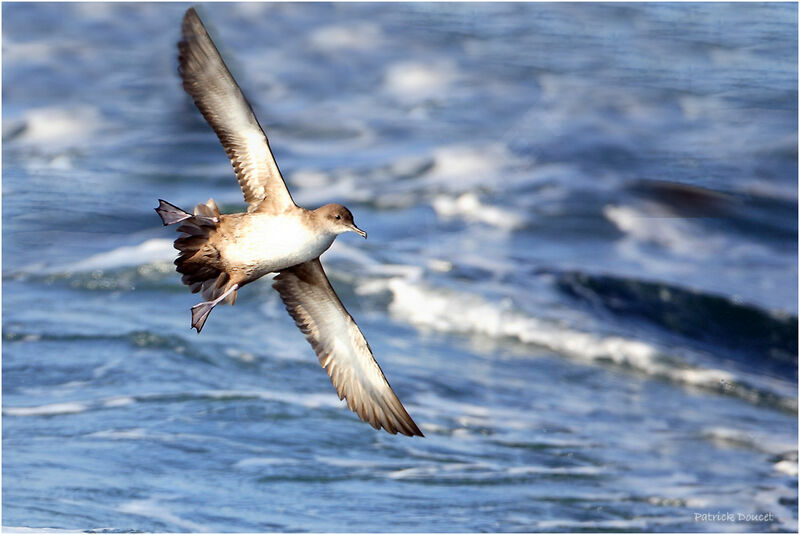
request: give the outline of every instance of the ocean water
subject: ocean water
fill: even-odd
[[[188,208],[213,196],[226,213],[243,209],[241,194],[217,139],[179,86],[175,45],[185,4],[3,4],[2,266],[2,523],[8,528],[129,531],[503,531],[797,531],[797,486],[797,131],[797,6],[789,4],[209,4],[201,11],[266,129],[294,198],[308,208],[333,201],[346,203],[370,239],[343,235],[322,258],[334,286],[362,328],[391,384],[427,437],[410,439],[373,430],[346,409],[266,278],[241,290],[236,307],[217,307],[200,336],[191,331],[189,308],[197,302],[174,272],[173,230],[163,228],[153,210],[159,197]]]

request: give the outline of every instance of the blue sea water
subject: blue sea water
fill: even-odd
[[[296,202],[311,208],[334,200],[346,204],[370,239],[343,235],[323,259],[334,286],[362,328],[389,380],[427,437],[410,439],[372,430],[345,407],[266,279],[242,289],[235,307],[218,307],[199,336],[189,329],[189,307],[197,302],[172,269],[174,231],[162,227],[153,209],[159,197],[188,208],[213,196],[225,212],[241,211],[244,204],[223,150],[178,83],[175,45],[185,4],[3,4],[2,289],[2,522],[7,528],[142,531],[672,531],[797,531],[797,131],[797,5],[782,4],[209,4],[201,11],[263,124]]]

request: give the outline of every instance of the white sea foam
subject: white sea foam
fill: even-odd
[[[474,192],[477,188],[493,191],[500,184],[508,185],[530,172],[530,160],[516,155],[503,143],[491,143],[482,145],[459,144],[439,146],[424,156],[415,155],[401,158],[390,166],[376,170],[376,179],[369,188],[362,177],[347,170],[325,171],[314,168],[299,168],[287,176],[289,184],[296,189],[296,197],[301,204],[311,206],[320,205],[335,198],[367,202],[376,201],[386,206],[403,206],[417,203],[420,198],[438,195],[434,208],[443,215],[464,216],[473,220],[477,219],[494,226],[516,228],[524,224],[526,219],[522,213],[502,209],[479,199]],[[391,178],[409,173],[420,180],[397,182]],[[376,198],[373,186],[389,182],[388,189]],[[543,180],[549,179],[543,175]]]
[[[604,207],[603,212],[606,218],[614,224],[632,243],[645,243],[657,245],[674,253],[696,260],[704,260],[723,253],[729,258],[738,260],[756,257],[763,258],[771,255],[769,249],[762,245],[743,243],[732,243],[724,236],[707,232],[699,232],[695,223],[689,218],[676,217],[666,209],[658,204],[645,202],[634,206],[625,206],[609,205]],[[641,260],[647,260],[638,255]]]
[[[256,468],[266,466],[276,466],[274,465],[283,466],[289,464],[298,464],[297,460],[289,458],[267,457],[252,457],[243,459],[235,463],[233,467],[240,468]]]
[[[338,408],[346,408],[346,403],[328,392],[308,393],[300,393],[292,391],[282,391],[260,390],[255,391],[241,390],[206,390],[191,392],[140,394],[133,396],[117,396],[92,400],[66,402],[24,407],[3,407],[2,414],[8,416],[29,417],[67,415],[80,413],[91,410],[120,408],[142,401],[157,401],[175,395],[211,399],[241,398],[248,399],[259,399],[302,406],[311,409],[323,407]],[[140,429],[122,431],[114,430],[94,433],[90,436],[101,438],[128,439],[165,438],[159,434],[147,433]]]
[[[110,408],[120,407],[128,405],[137,402],[133,397],[125,396],[117,396],[119,397],[108,398],[102,402],[103,406]]]
[[[548,349],[575,359],[587,362],[608,362],[652,376],[662,377],[681,384],[716,389],[723,383],[735,384],[736,376],[724,370],[677,365],[666,358],[660,349],[642,341],[615,336],[601,336],[580,331],[545,320],[529,316],[504,304],[491,303],[478,295],[434,287],[401,277],[386,279],[382,286],[373,281],[367,286],[362,286],[360,291],[372,293],[388,290],[393,296],[388,308],[394,317],[424,329],[445,332],[482,335],[496,339],[509,338]],[[736,388],[745,392],[745,388]]]
[[[359,265],[367,267],[371,270],[379,271],[383,269],[390,269],[393,267],[381,263],[377,260],[362,247],[354,246],[351,242],[341,239],[336,239],[326,254],[326,257],[341,259],[346,259]]]
[[[183,443],[192,442],[201,445],[207,445],[212,442],[233,450],[245,450],[260,453],[265,449],[228,439],[199,434],[181,433],[168,433],[142,428],[131,428],[129,429],[109,429],[94,432],[84,435],[86,438],[119,441],[142,441],[185,444]]]
[[[726,427],[714,427],[705,430],[702,434],[705,438],[725,447],[735,447],[749,449],[773,455],[780,455],[786,452],[797,450],[797,444],[792,442],[782,442],[760,432]]]
[[[750,272],[746,273],[735,266],[745,266],[760,263],[774,255],[766,245],[747,241],[732,242],[726,235],[711,231],[700,231],[696,222],[689,218],[680,218],[667,215],[664,209],[652,203],[643,203],[633,206],[606,206],[603,211],[606,218],[614,224],[625,235],[614,244],[620,258],[635,264],[648,273],[651,278],[662,278],[666,280],[690,280],[696,276],[698,262],[718,262],[723,258],[728,269],[718,271],[718,277],[708,282],[704,290],[725,294],[746,292],[748,300],[758,303],[763,299],[762,292],[754,291]],[[656,246],[664,250],[684,258],[684,263],[660,254],[654,254],[652,246]],[[761,284],[770,284],[768,279]]]
[[[290,176],[291,185],[302,188],[317,188],[329,186],[332,182],[331,175],[312,169],[296,169]]]
[[[779,528],[774,531],[783,531],[793,533],[798,533],[797,508],[797,481],[792,484],[776,486],[755,486],[755,493],[747,495],[747,503],[750,511],[772,511],[778,521]]]
[[[49,151],[54,149],[58,150],[84,142],[103,126],[102,115],[98,109],[90,106],[77,106],[68,108],[48,107],[28,110],[21,119],[24,128],[16,139],[22,142],[33,144]]]
[[[456,197],[442,195],[435,197],[432,202],[433,207],[437,214],[444,217],[460,217],[468,221],[480,222],[506,230],[521,228],[525,223],[525,217],[506,208],[502,208],[482,203],[474,192],[466,192]]]
[[[782,454],[780,460],[774,463],[773,467],[777,471],[797,478],[798,473],[798,452],[796,451],[789,452]]]
[[[275,9],[275,4],[255,2],[243,2],[239,3],[234,3],[230,4],[230,10],[235,13],[247,19],[255,20],[270,17],[270,10]]]
[[[150,432],[143,428],[132,428],[134,429],[118,430],[106,430],[90,433],[85,436],[88,438],[93,438],[115,440],[142,440],[159,438],[157,434]]]
[[[254,362],[256,360],[256,356],[249,352],[243,351],[233,348],[227,348],[224,352],[229,358],[239,360],[243,362],[250,363]]]
[[[627,520],[593,520],[589,521],[571,520],[542,520],[530,519],[531,531],[542,531],[546,532],[551,531],[595,531],[600,529],[610,531],[646,531],[648,527],[658,520],[656,517],[648,517],[646,521],[641,519]],[[661,523],[670,523],[675,521],[673,517],[665,517]],[[528,523],[527,518],[524,523]]]
[[[429,478],[446,479],[451,478],[492,479],[507,476],[515,477],[541,475],[545,476],[552,475],[596,476],[605,472],[602,468],[594,466],[566,466],[554,467],[530,465],[504,467],[496,463],[482,462],[438,463],[419,464],[391,471],[386,474],[389,479],[410,479]]]
[[[532,447],[565,448],[573,450],[597,447],[591,441],[583,439],[569,440],[542,435],[542,430],[552,427],[551,414],[545,401],[540,410],[522,411],[517,408],[497,405],[491,406],[454,400],[432,392],[418,392],[406,405],[407,409],[423,422],[423,431],[432,435],[449,436],[448,447],[454,450],[462,450],[468,457],[476,442],[482,442],[486,440],[485,430],[497,431],[494,442],[503,446],[525,443]],[[580,400],[569,400],[568,410],[590,411],[594,406],[578,406],[584,403]],[[415,457],[434,458],[428,450],[412,448],[406,450]],[[498,467],[496,470],[506,469]]]
[[[494,465],[476,462],[477,463],[446,463],[428,464],[399,469],[388,473],[387,476],[391,479],[411,479],[435,477],[440,478],[452,477],[454,473],[462,474],[471,472],[484,471],[490,470],[497,467]]]
[[[314,30],[309,37],[310,42],[313,47],[324,52],[342,52],[358,50],[370,50],[380,45],[384,38],[379,26],[364,22],[345,25],[335,25],[327,26]]]
[[[97,270],[107,270],[158,263],[169,263],[175,256],[175,251],[172,244],[172,240],[166,239],[150,239],[137,245],[119,247],[106,252],[96,254],[78,262],[64,266],[49,266],[45,268],[34,269],[35,272],[54,273],[89,272]]]
[[[87,3],[76,3],[74,8],[80,15],[82,19],[96,20],[101,21],[106,21],[114,17],[115,13],[113,4],[101,4],[95,5]]]
[[[512,153],[506,145],[499,143],[491,143],[483,145],[449,145],[436,148],[433,153],[433,165],[426,175],[440,182],[447,182],[458,181],[457,185],[464,189],[471,189],[475,186],[492,187],[495,178],[499,178],[504,171],[525,163]]]
[[[195,393],[197,395],[217,399],[222,399],[230,397],[238,397],[259,399],[303,406],[308,408],[331,407],[342,407],[346,406],[344,401],[340,401],[335,396],[331,396],[328,392],[322,393],[301,393],[289,391],[275,391],[267,390],[249,391],[227,390],[212,390]]]
[[[9,416],[49,416],[69,414],[74,414],[84,412],[90,408],[88,404],[77,402],[63,402],[36,406],[22,407],[14,407],[4,406],[2,410],[3,414]]]
[[[124,503],[117,508],[119,512],[141,516],[175,525],[189,532],[204,532],[211,531],[205,526],[180,517],[173,513],[163,505],[164,501],[148,500],[135,500]]]
[[[605,217],[610,221],[622,232],[637,241],[655,244],[677,253],[696,258],[706,258],[714,254],[723,244],[704,233],[699,233],[690,220],[672,217],[668,217],[664,210],[655,205],[650,205],[646,211],[632,206],[625,206],[607,205],[603,210]],[[698,240],[697,236],[702,236],[702,242]]]
[[[329,202],[333,199],[359,200],[363,201],[368,200],[371,194],[362,187],[363,183],[354,176],[344,173],[337,173],[331,177],[315,170],[300,170],[291,175],[290,182],[296,192],[295,196],[299,204],[311,207],[320,206]]]
[[[607,471],[600,467],[594,466],[561,466],[557,467],[545,466],[512,466],[506,470],[509,475],[563,475],[590,476],[599,475]]]
[[[75,414],[102,408],[114,408],[126,406],[136,402],[135,397],[123,396],[117,396],[98,400],[78,401],[74,401],[23,407],[14,407],[4,406],[2,410],[3,414],[9,416],[51,416]],[[73,386],[85,386],[88,382],[80,381]],[[69,382],[61,387],[73,387]]]
[[[52,528],[24,527],[2,526],[2,533],[86,533],[86,530],[75,530]],[[102,532],[106,528],[93,528],[93,532]]]
[[[798,201],[798,186],[796,182],[792,181],[765,181],[757,177],[750,179],[742,179],[739,186],[746,194],[770,198],[787,200],[796,204]],[[793,150],[798,146],[798,138],[795,133],[787,139],[775,143],[786,147],[785,151]]]
[[[393,64],[388,68],[384,77],[383,86],[385,91],[403,101],[413,101],[431,98],[444,98],[448,89],[458,78],[458,72],[454,64],[450,61],[440,60],[441,61],[417,62],[407,61]]]
[[[315,461],[332,466],[343,467],[347,468],[376,469],[387,466],[387,462],[383,461],[372,461],[359,458],[347,458],[337,457],[315,456]]]
[[[8,69],[17,62],[26,64],[39,63],[50,61],[51,57],[58,49],[51,44],[39,41],[23,42],[14,42],[9,39],[3,43],[3,60]],[[60,40],[59,48],[67,48],[68,44]]]

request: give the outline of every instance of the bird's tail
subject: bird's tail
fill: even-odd
[[[182,274],[181,281],[189,287],[192,293],[201,292],[206,301],[192,307],[192,325],[199,333],[214,306],[219,303],[235,304],[238,286],[234,283],[228,273],[216,267],[219,253],[215,247],[207,246],[209,240],[216,232],[222,216],[213,198],[206,202],[196,205],[193,215],[163,200],[159,200],[159,206],[155,209],[165,225],[180,223],[176,230],[181,234],[174,242],[174,247],[180,252],[175,262],[177,271]]]
[[[182,274],[182,282],[189,286],[193,293],[201,292],[205,299],[212,300],[225,292],[231,284],[229,275],[214,267],[216,258],[211,258],[218,253],[214,248],[204,247],[209,239],[216,231],[221,215],[214,200],[210,199],[205,203],[201,203],[196,206],[193,215],[163,200],[159,200],[159,206],[155,209],[165,225],[180,223],[177,230],[181,235],[174,241],[174,247],[180,252],[175,262],[178,272]],[[224,301],[231,304],[235,302],[236,294],[232,293]]]

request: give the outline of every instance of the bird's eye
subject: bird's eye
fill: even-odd
[[[335,219],[336,218],[338,220],[342,219],[341,218],[341,215],[336,215]]]

